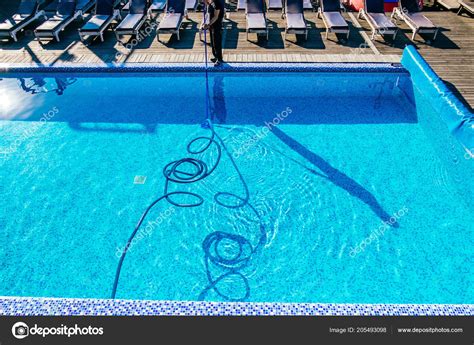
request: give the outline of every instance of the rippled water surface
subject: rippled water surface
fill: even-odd
[[[169,182],[168,192],[185,191],[198,195],[204,203],[196,207],[178,207],[163,199],[150,212],[130,248],[124,262],[117,291],[117,298],[178,300],[373,303],[473,303],[473,194],[474,161],[466,158],[460,144],[451,135],[437,113],[412,85],[405,74],[284,74],[269,73],[263,74],[212,74],[210,79],[213,141],[202,154],[189,154],[187,144],[197,137],[212,137],[212,131],[206,121],[203,75],[127,75],[122,77],[49,75],[45,76],[4,76],[0,81],[0,195],[0,295],[109,298],[120,254],[145,208],[165,191],[164,166],[187,156],[201,160],[212,173],[193,184]],[[198,196],[176,194],[173,199],[176,203],[196,203]],[[197,174],[197,167],[189,163],[179,166],[181,176]],[[199,138],[194,148],[201,148],[210,141]]]

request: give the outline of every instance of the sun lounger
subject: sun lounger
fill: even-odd
[[[303,0],[303,9],[306,10],[314,10],[314,8],[311,2],[311,0]]]
[[[460,5],[458,1],[459,0],[435,0],[435,5],[436,5],[450,11],[457,10],[459,9]]]
[[[130,8],[132,1],[133,0],[121,0],[122,3],[121,10],[122,11],[128,14],[130,12]]]
[[[154,13],[164,11],[164,10],[166,6],[166,0],[153,0],[150,7],[150,11]]]
[[[284,38],[286,41],[286,34],[304,34],[307,40],[308,30],[304,16],[303,0],[286,0],[285,7],[285,11],[286,25],[285,29]]]
[[[314,8],[312,4],[311,0],[303,0],[303,10],[313,10],[314,12]],[[271,1],[279,1],[282,3],[283,15],[285,14],[286,8],[286,0],[268,0]]]
[[[50,2],[45,6],[44,11],[48,14],[55,15],[53,14],[57,11],[58,3],[59,5],[59,0],[54,0]]]
[[[363,17],[368,23],[372,30],[372,34],[371,39],[373,40],[376,34],[385,35],[391,35],[394,40],[398,31],[397,26],[385,15],[384,8],[384,0],[365,0],[364,8],[359,11],[358,18]]]
[[[81,16],[84,17],[86,13],[87,12],[95,8],[96,2],[96,0],[75,0],[77,1],[76,6],[76,11],[79,11]]]
[[[180,31],[184,18],[186,15],[186,0],[167,0],[166,8],[158,27],[157,32],[157,38],[159,42],[159,34],[176,34],[179,41],[180,39]]]
[[[257,33],[255,34],[264,33],[266,36],[267,41],[268,39],[268,32],[267,21],[265,13],[265,9],[264,0],[247,0],[246,17],[246,27],[247,41],[249,33]]]
[[[44,12],[39,10],[39,3],[35,0],[21,0],[18,8],[15,14],[10,18],[1,23],[0,24],[0,38],[11,38],[17,43],[17,34],[22,31],[25,27],[34,21],[42,16],[46,18]]]
[[[44,38],[55,38],[59,43],[59,33],[62,31],[77,18],[81,15],[80,11],[76,11],[76,0],[59,0],[57,10],[55,14],[47,20],[34,30],[35,37],[40,41]]]
[[[131,0],[127,0],[129,1],[126,1],[124,5],[121,8],[121,10],[125,12],[129,12],[130,8]]]
[[[282,10],[283,8],[283,0],[268,0],[268,10]]]
[[[198,3],[198,0],[186,0],[186,2],[185,7],[187,11],[196,11]]]
[[[474,1],[472,0],[459,0],[460,7],[457,13],[459,15],[460,15],[465,12],[471,15],[471,16],[474,15]]]
[[[348,40],[350,31],[348,24],[344,18],[341,13],[341,9],[340,0],[320,0],[320,6],[318,10],[318,17],[323,19],[323,22],[326,28],[326,39],[328,39],[329,32],[345,34]]]
[[[150,6],[150,11],[153,12],[163,12],[166,6],[166,0],[153,0]],[[194,11],[197,9],[198,4],[198,0],[186,0],[186,5],[185,7],[187,10]],[[130,2],[128,2],[123,6],[122,11],[123,11],[129,12]]]
[[[398,8],[394,8],[394,10],[392,14],[392,18],[398,18],[403,20],[409,26],[412,31],[412,40],[414,40],[417,33],[420,34],[422,33],[433,34],[433,40],[435,40],[438,34],[439,28],[434,25],[427,17],[422,14],[419,8],[417,0],[401,0]]]
[[[96,4],[96,0],[76,0],[76,11],[80,11],[81,12],[81,16],[84,16],[86,12],[87,12],[94,8],[95,4]],[[44,11],[48,13],[54,14],[56,12],[59,2],[59,0],[54,0],[52,1],[46,5]]]
[[[238,0],[237,3],[237,10],[246,10],[247,2],[247,0]]]
[[[95,14],[91,16],[83,27],[79,30],[79,34],[82,42],[87,37],[95,37],[99,36],[102,42],[104,41],[103,34],[104,32],[110,25],[115,19],[120,19],[120,13],[116,6],[117,0],[98,0],[95,9]]]
[[[129,12],[115,29],[115,34],[118,41],[121,42],[121,36],[127,35],[131,35],[133,36],[138,35],[139,31],[145,22],[148,16],[149,10],[148,0],[131,0],[130,8]]]

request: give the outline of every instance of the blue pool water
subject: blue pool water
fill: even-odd
[[[435,110],[410,81],[407,73],[269,73],[210,74],[210,105],[215,140],[202,154],[188,154],[187,145],[195,138],[213,134],[205,122],[205,80],[202,74],[16,75],[0,75],[0,170],[1,174],[0,223],[0,295],[109,298],[121,252],[145,208],[164,193],[165,179],[162,169],[171,162],[195,155],[210,168],[218,164],[209,176],[192,184],[169,182],[168,191],[189,191],[202,197],[201,206],[182,208],[163,199],[151,210],[124,261],[117,290],[117,298],[175,300],[372,303],[473,303],[474,165]],[[198,196],[174,195],[174,202],[196,203]],[[188,163],[180,167],[182,178],[198,169]],[[201,148],[209,140],[199,139],[192,148]]]

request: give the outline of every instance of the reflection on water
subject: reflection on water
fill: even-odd
[[[217,76],[213,78],[213,89],[212,106],[211,115],[213,120],[217,120],[217,123],[223,124],[226,123],[227,113],[225,97],[224,88],[224,76]]]
[[[68,87],[78,81],[78,79],[69,77],[61,78],[49,78],[37,77],[25,78],[10,78],[0,79],[0,120],[39,120],[43,114],[47,112],[54,107],[60,107],[56,98],[52,102],[46,98],[46,95],[51,94],[58,96],[62,96]],[[51,104],[45,108],[42,107],[49,102]]]
[[[20,78],[18,79],[21,89],[27,93],[34,94],[54,92],[58,95],[62,95],[68,86],[74,84],[77,80],[77,78],[50,78],[46,79],[44,78],[37,77],[33,78]]]
[[[42,100],[36,100],[34,103],[31,98],[26,94],[18,91],[17,80],[8,78],[4,79],[0,79],[0,120],[26,119],[29,118],[37,106],[42,103]]]

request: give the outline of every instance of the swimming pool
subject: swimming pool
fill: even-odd
[[[450,134],[442,117],[411,83],[409,73],[397,66],[369,72],[274,72],[210,73],[210,124],[206,120],[205,81],[202,73],[10,73],[2,75],[1,143],[2,198],[0,218],[4,228],[0,249],[0,295],[101,298],[110,298],[121,252],[145,208],[164,193],[166,165],[185,157],[196,157],[200,160],[183,163],[176,173],[182,178],[206,177],[189,185],[168,181],[168,192],[183,191],[191,192],[160,201],[150,212],[127,252],[117,289],[117,298],[189,301],[308,302],[350,303],[472,303],[474,299],[472,258],[473,238],[473,163],[457,139]],[[187,150],[189,142],[193,151],[209,146],[202,154],[192,155]],[[179,207],[172,203],[201,205],[194,207]]]

